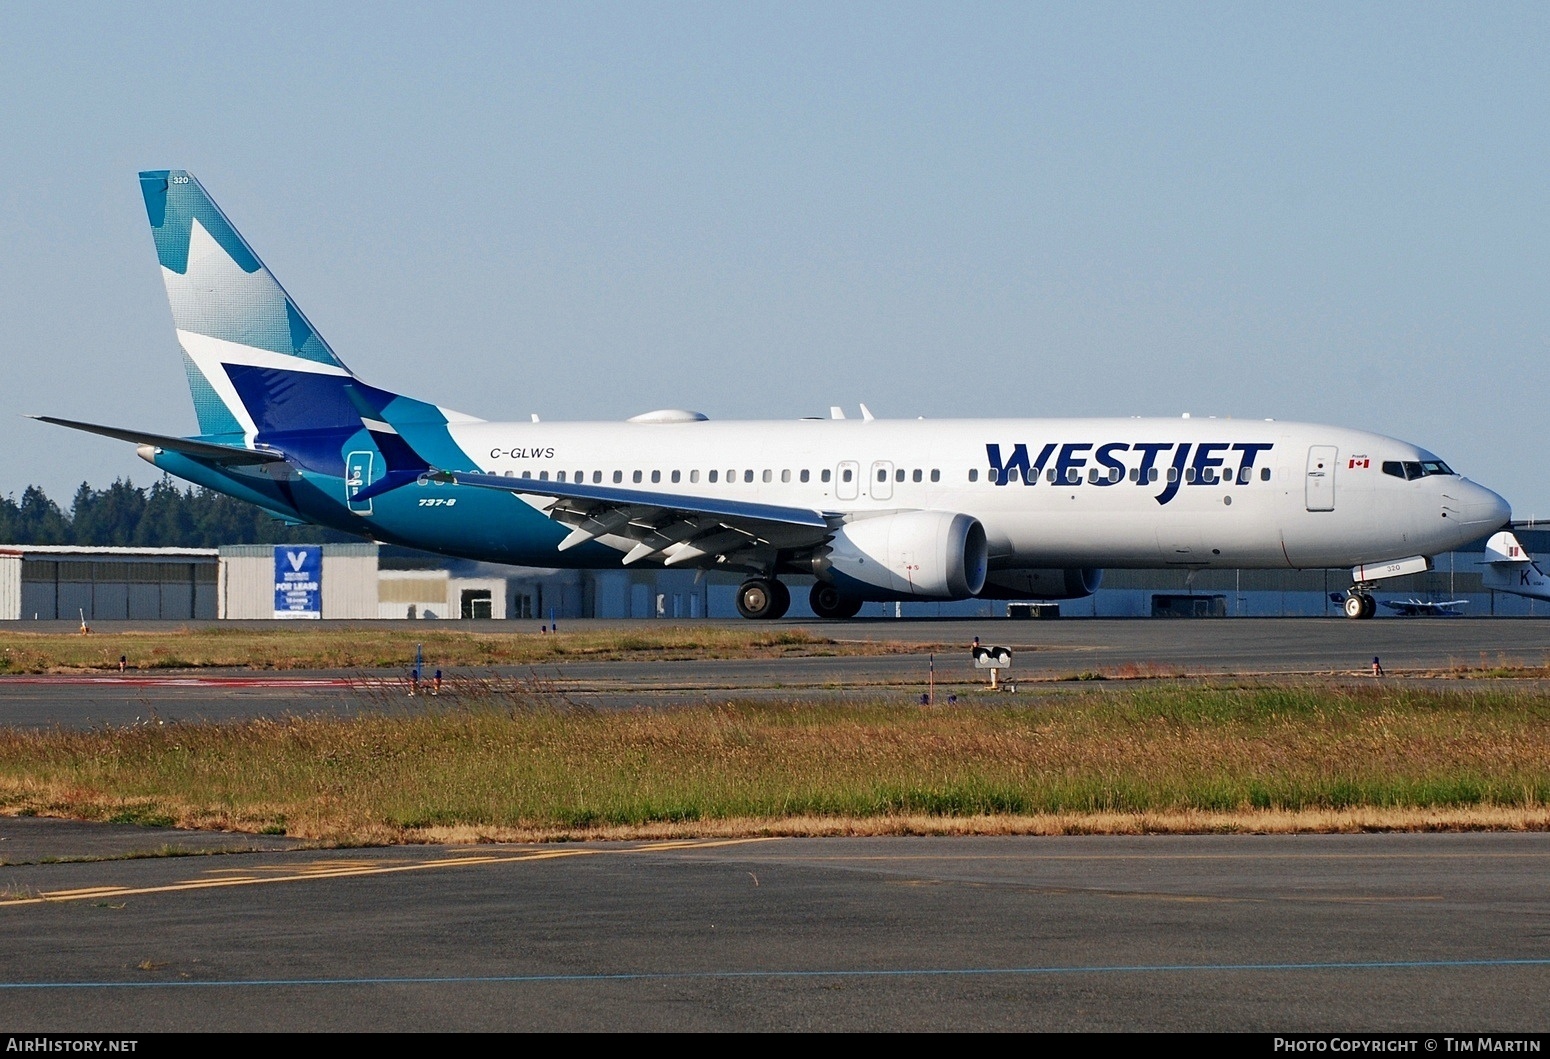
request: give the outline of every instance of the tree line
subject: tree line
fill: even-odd
[[[83,482],[66,512],[38,486],[27,486],[18,502],[13,495],[0,498],[0,544],[165,547],[216,547],[221,545],[353,541],[359,538],[319,527],[287,525],[259,507],[217,492],[194,486],[181,489],[166,477],[145,488],[121,478],[100,491]]]

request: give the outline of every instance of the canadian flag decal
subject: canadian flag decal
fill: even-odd
[[[1351,456],[1348,462],[1348,469],[1370,468],[1370,458],[1366,456]]]

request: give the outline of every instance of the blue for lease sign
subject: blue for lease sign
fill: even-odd
[[[280,545],[274,547],[275,591],[274,618],[321,618],[321,546]]]

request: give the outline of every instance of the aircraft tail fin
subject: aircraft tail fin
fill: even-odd
[[[202,435],[246,435],[249,440],[264,429],[262,406],[278,387],[263,371],[303,372],[312,376],[347,377],[351,374],[191,173],[179,169],[140,172],[141,188],[158,255]]]
[[[1532,563],[1533,561],[1527,550],[1521,545],[1513,533],[1509,531],[1500,531],[1488,539],[1484,552],[1484,562],[1490,564],[1509,564]]]
[[[1510,531],[1501,531],[1490,537],[1485,547],[1481,574],[1482,586],[1487,589],[1507,592],[1537,599],[1550,599],[1550,579],[1539,567],[1530,554]]]
[[[406,429],[475,420],[468,416],[370,386],[357,379],[327,344],[193,175],[180,169],[140,172],[140,182],[202,436],[217,444],[277,450],[313,469],[342,474],[341,442],[362,430],[362,407],[375,419]],[[435,449],[443,463],[460,465],[463,458],[444,438],[421,441]]]

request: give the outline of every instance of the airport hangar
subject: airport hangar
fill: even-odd
[[[284,616],[353,619],[506,619],[542,624],[577,618],[735,618],[738,575],[671,570],[540,570],[466,562],[400,548],[364,543],[309,545],[240,545],[209,549],[0,545],[0,620],[160,620],[263,619]],[[1101,587],[1093,596],[1038,608],[982,599],[945,603],[866,604],[861,617],[1053,616],[1110,618],[1339,616],[1338,598],[1350,582],[1347,570],[1198,570],[1106,570]],[[1550,604],[1481,587],[1482,539],[1463,550],[1438,556],[1431,572],[1383,581],[1379,599],[1466,602],[1458,611],[1465,616],[1534,616]],[[1531,554],[1550,556],[1550,528],[1515,531]],[[284,603],[276,589],[285,575],[313,588]],[[795,590],[790,617],[807,618],[806,591]],[[287,575],[288,556],[306,550],[301,567]]]

